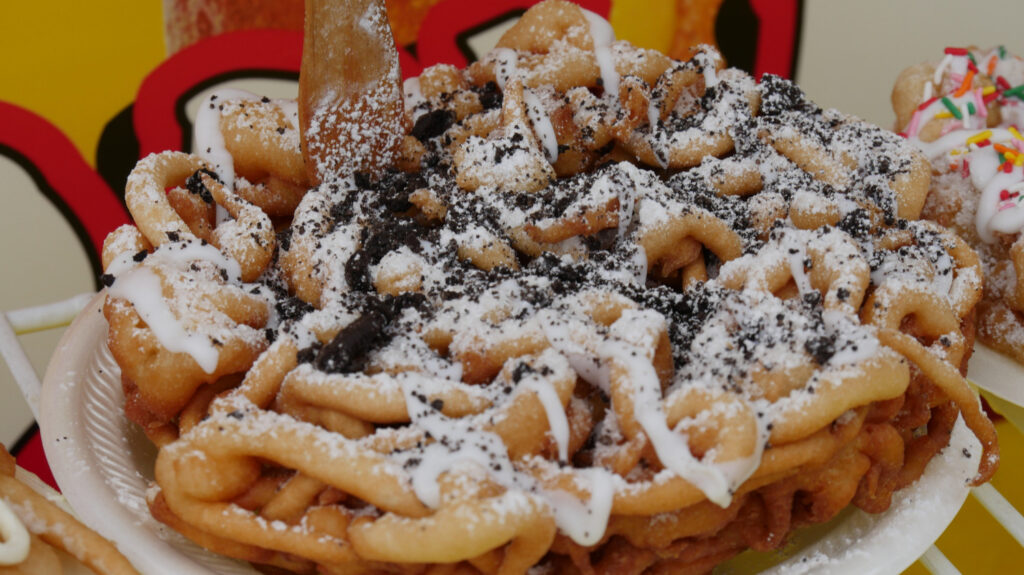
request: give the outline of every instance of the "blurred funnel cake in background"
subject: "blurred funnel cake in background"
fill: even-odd
[[[984,296],[978,305],[977,331],[980,341],[1024,364],[1024,189],[1024,137],[1020,131],[1024,124],[1024,60],[999,47],[991,49],[947,48],[940,62],[916,64],[902,72],[893,90],[892,101],[897,117],[897,129],[928,156],[932,166],[931,188],[922,215],[953,230],[977,250],[985,277]]]
[[[566,1],[550,0],[528,10],[487,55],[464,69],[438,64],[401,84],[382,1],[310,2],[299,103],[230,92],[211,95],[197,123],[198,155],[169,151],[142,159],[129,179],[125,197],[136,224],[112,232],[104,248],[108,343],[122,370],[127,415],[160,447],[149,505],[155,517],[214,552],[297,573],[705,573],[745,549],[778,550],[800,526],[826,521],[851,504],[871,512],[888,509],[894,492],[916,481],[961,416],[983,447],[963,454],[979,465],[974,484],[986,481],[999,465],[995,431],[962,375],[973,348],[975,305],[982,296],[981,267],[974,251],[954,233],[919,217],[929,186],[928,162],[908,142],[890,132],[810,102],[792,82],[768,74],[759,83],[704,45],[681,61],[616,39],[607,21]],[[343,56],[376,50],[353,63]]]

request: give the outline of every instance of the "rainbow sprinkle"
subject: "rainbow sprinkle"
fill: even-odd
[[[992,135],[992,130],[986,130],[967,138],[966,143],[971,146],[972,144],[981,146],[981,143],[989,139]]]
[[[963,116],[959,109],[956,107],[948,97],[943,97],[941,100],[942,103],[956,119],[961,120]]]
[[[996,143],[992,146],[1002,154],[1008,157],[1014,157],[1018,154],[1016,151],[1004,145]]]
[[[959,88],[954,92],[953,96],[957,98],[962,97],[970,88],[974,78],[975,74],[975,70],[968,70]]]
[[[1024,101],[1024,84],[1022,84],[1017,86],[1003,91],[1003,97],[1015,97],[1023,101]]]

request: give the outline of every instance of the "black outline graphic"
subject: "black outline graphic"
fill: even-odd
[[[11,446],[9,453],[16,457],[22,452],[39,432],[38,422],[33,422],[19,437]]]
[[[92,242],[86,229],[78,218],[50,184],[40,169],[25,156],[15,149],[0,143],[0,155],[4,155],[20,166],[32,178],[37,188],[52,204],[71,227],[84,250],[91,267],[94,289],[98,291],[101,287],[99,277],[102,273],[102,267],[99,254],[94,250]]]
[[[468,63],[476,62],[478,58],[469,45],[469,38],[498,25],[513,19],[519,19],[526,11],[526,9],[513,9],[487,21],[458,33],[455,38],[455,42],[458,49],[466,59]]]
[[[193,127],[189,119],[185,108],[188,102],[194,97],[203,91],[218,84],[239,79],[265,79],[290,80],[297,83],[299,79],[298,73],[277,70],[255,69],[242,69],[220,74],[206,79],[191,87],[180,95],[175,104],[175,118],[182,130],[181,151],[190,152],[193,138]]]

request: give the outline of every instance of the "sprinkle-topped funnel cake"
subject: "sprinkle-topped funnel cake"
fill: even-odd
[[[142,159],[129,180],[127,199],[136,223],[113,232],[105,247],[109,344],[123,371],[127,413],[160,448],[149,506],[156,517],[210,550],[296,573],[703,573],[745,549],[778,549],[796,527],[827,520],[851,503],[874,513],[888,508],[892,493],[916,480],[961,415],[983,445],[977,482],[988,480],[999,462],[994,431],[962,376],[972,345],[983,270],[974,251],[957,235],[919,217],[929,186],[928,161],[901,137],[809,101],[793,83],[770,75],[757,82],[705,45],[683,62],[615,40],[607,21],[564,1],[547,1],[528,11],[487,56],[463,70],[439,64],[398,86],[393,53],[356,72],[366,89],[354,92],[333,66],[310,65],[320,52],[343,55],[351,38],[329,33],[336,26],[385,35],[380,1],[361,3],[311,8],[299,105],[235,94],[212,95],[195,131],[209,136],[197,155],[167,152]]]
[[[941,62],[915,65],[901,73],[892,94],[898,129],[927,155],[932,164],[932,186],[922,215],[956,231],[978,252],[986,280],[984,295],[978,306],[977,330],[980,341],[1024,364],[1024,228],[1024,137],[1020,131],[1024,126],[1024,60],[1000,47],[988,51],[974,48],[947,48]]]

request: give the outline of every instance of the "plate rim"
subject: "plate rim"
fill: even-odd
[[[57,483],[79,520],[116,545],[140,572],[149,574],[220,575],[217,571],[210,570],[158,535],[156,531],[163,527],[150,516],[144,517],[127,507],[99,470],[102,464],[97,453],[93,450],[86,432],[83,418],[71,416],[84,402],[86,374],[106,343],[107,324],[101,313],[107,292],[104,288],[82,310],[62,336],[51,359],[43,379],[40,407],[39,427],[45,454]],[[247,566],[250,572],[256,574],[255,570]]]

